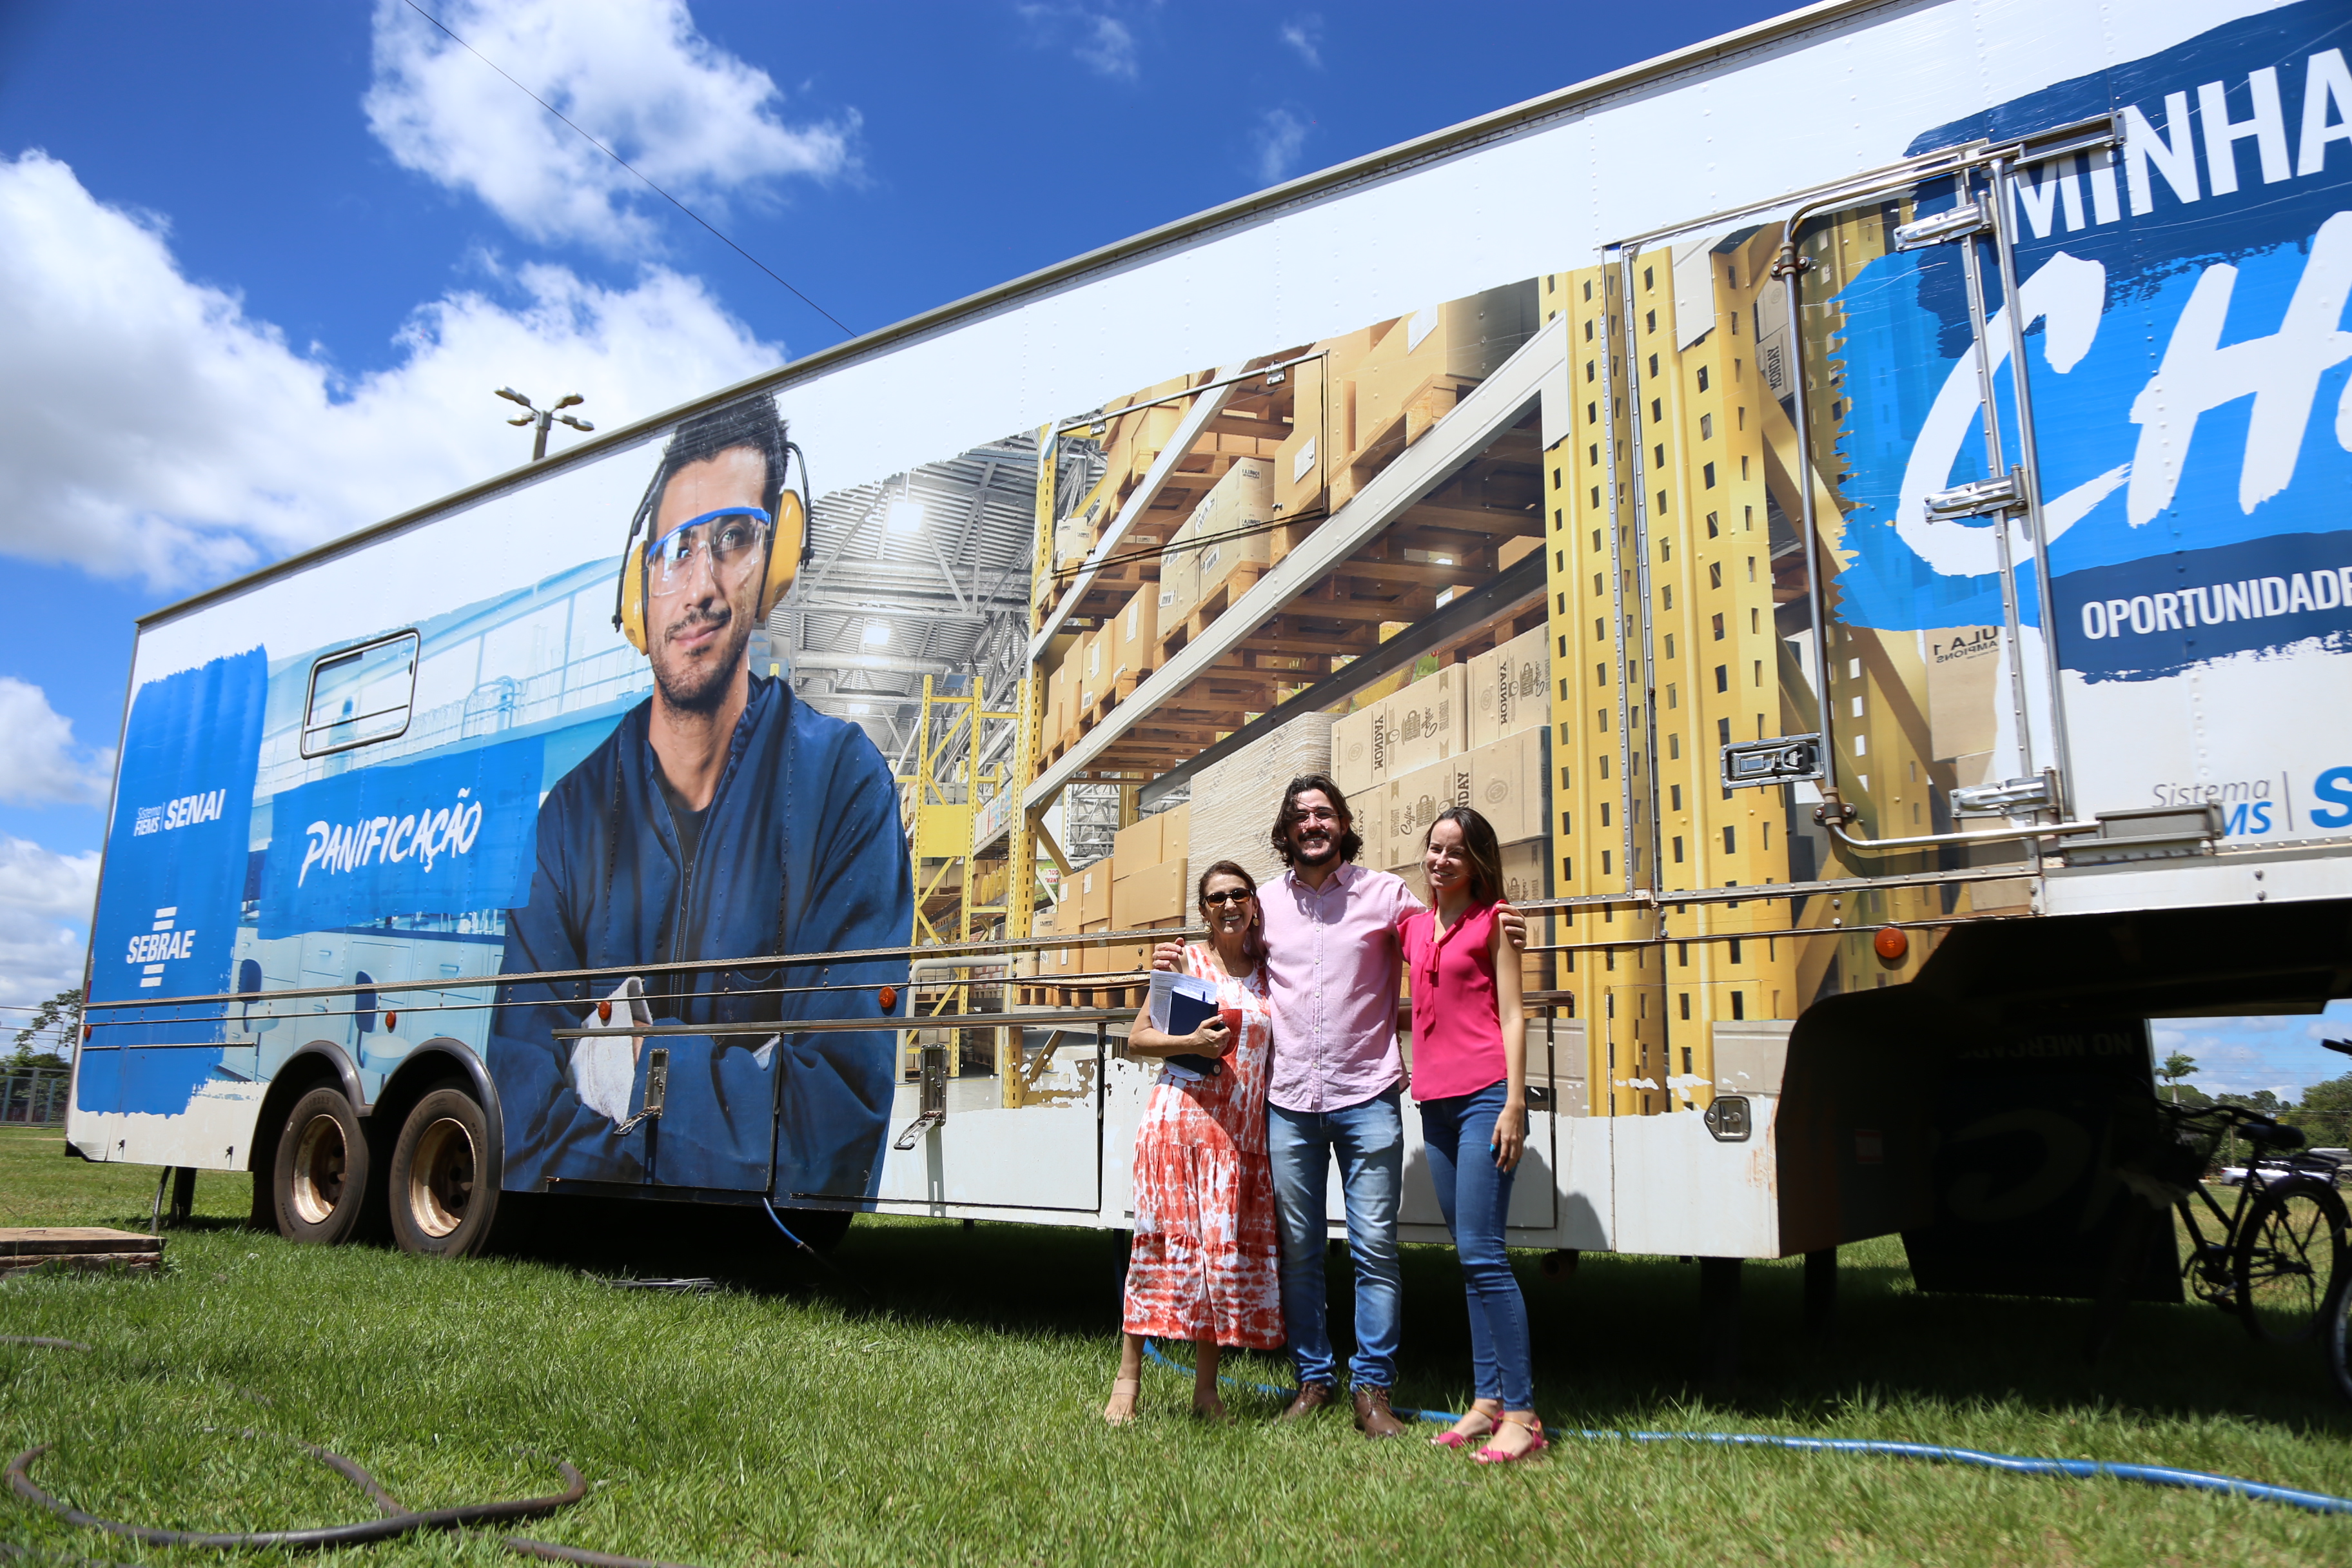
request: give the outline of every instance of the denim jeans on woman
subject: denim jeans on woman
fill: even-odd
[[[1534,1406],[1528,1328],[1523,1298],[1507,1257],[1505,1230],[1514,1173],[1497,1170],[1491,1141],[1507,1097],[1507,1084],[1499,1082],[1467,1095],[1421,1101],[1419,1106],[1425,1148],[1443,1216],[1455,1243],[1465,1281],[1476,1397],[1500,1401],[1507,1410],[1529,1410]]]

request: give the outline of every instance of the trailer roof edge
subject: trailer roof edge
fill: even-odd
[[[1634,88],[1871,11],[1913,8],[1924,0],[1821,0],[1815,4],[1626,67],[1195,213],[945,303],[565,448],[562,453],[499,474],[345,533],[135,617],[142,631],[449,510],[635,443],[661,428],[761,388],[778,388],[842,367],[985,310],[1044,292],[1203,233],[1469,149]]]

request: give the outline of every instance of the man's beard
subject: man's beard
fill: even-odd
[[[1339,858],[1341,832],[1334,831],[1318,845],[1306,842],[1294,831],[1291,841],[1294,855],[1299,863],[1311,866]]]
[[[696,713],[714,713],[723,705],[738,667],[742,663],[750,634],[749,618],[726,612],[730,630],[708,661],[694,661],[673,653],[666,634],[651,660],[653,673],[663,698],[670,708]],[[699,626],[719,617],[700,615],[677,624],[685,626]]]

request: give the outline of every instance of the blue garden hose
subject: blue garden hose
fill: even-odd
[[[2014,1475],[2104,1478],[2279,1503],[2322,1514],[2352,1514],[2352,1500],[2218,1474],[2158,1466],[2093,1460],[2033,1458],[1951,1447],[1876,1439],[1810,1437],[1791,1435],[1579,1429],[1547,1432],[1546,1436],[1647,1443],[1681,1442],[1873,1455],[1974,1466]],[[1398,1416],[1449,1426],[1461,1418],[1457,1414],[1391,1406]],[[1295,1391],[1221,1375],[1220,1382],[1287,1400]],[[1147,1337],[1144,1352],[1156,1363],[1178,1371],[1192,1371],[1166,1356]]]

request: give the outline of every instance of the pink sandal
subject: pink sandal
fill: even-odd
[[[1530,1433],[1531,1440],[1527,1447],[1516,1453],[1504,1452],[1494,1447],[1491,1443],[1478,1451],[1476,1458],[1481,1463],[1507,1463],[1527,1458],[1543,1451],[1549,1445],[1543,1435],[1540,1419],[1530,1422],[1520,1422],[1506,1415],[1497,1426],[1497,1431],[1502,1425],[1519,1426]]]
[[[1431,1438],[1432,1445],[1454,1449],[1465,1447],[1475,1439],[1491,1436],[1496,1428],[1496,1416],[1474,1407],[1452,1428]],[[1474,1416],[1483,1419],[1486,1424],[1483,1430],[1465,1432],[1459,1428]]]

